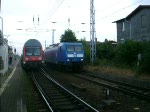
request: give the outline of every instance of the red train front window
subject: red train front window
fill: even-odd
[[[40,56],[41,54],[41,48],[40,47],[36,47],[32,48],[28,47],[26,49],[26,56]]]

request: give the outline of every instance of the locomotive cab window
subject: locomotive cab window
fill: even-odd
[[[74,51],[74,47],[72,46],[66,46],[66,50],[69,51]]]
[[[82,51],[82,46],[78,46],[80,45],[76,46],[78,45],[74,46],[66,46],[67,51]]]
[[[74,49],[75,47],[75,51],[82,51],[82,46],[75,46]]]

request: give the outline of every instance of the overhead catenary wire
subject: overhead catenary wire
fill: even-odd
[[[58,3],[57,7],[55,7],[55,8],[51,13],[49,17],[50,19],[53,15],[61,5],[64,1],[65,0],[60,0],[56,3]]]
[[[111,10],[109,9],[119,4],[121,3],[119,2],[123,3],[121,2],[123,1],[120,0],[116,1],[116,2],[111,4],[104,8],[100,10],[96,10],[94,11],[98,12],[100,15],[102,11],[103,12],[107,10]],[[125,0],[124,2],[127,1],[129,0]],[[108,7],[109,7],[109,8],[108,9]]]
[[[59,2],[58,0],[56,4],[58,5],[51,10],[49,16],[48,14],[47,20],[45,20],[43,24],[41,25],[43,25],[48,22],[49,22],[50,19],[59,8],[62,4],[64,1],[65,0],[59,0]]]
[[[98,22],[101,20],[105,19],[106,21],[106,18],[112,17],[112,15],[115,15],[120,12],[124,10],[137,4],[143,1],[144,0],[140,0],[132,4],[117,10],[108,15],[107,15],[96,20]]]
[[[44,26],[46,23],[48,23],[51,17],[53,16],[53,14],[56,12],[59,7],[61,6],[62,3],[64,2],[64,0],[58,0],[56,1],[56,7],[53,8],[50,12],[50,13],[46,19],[43,23],[39,24],[39,19],[40,19],[39,15],[38,15],[38,27],[36,28],[37,32],[36,32],[36,35],[39,35],[39,31],[40,29],[39,29],[39,25],[41,29],[43,27],[45,29]],[[33,23],[35,25],[34,21],[36,21],[34,20],[34,16],[33,16]],[[49,31],[47,28],[46,31]],[[38,28],[38,29],[37,28]]]

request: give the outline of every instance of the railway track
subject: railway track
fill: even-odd
[[[110,89],[115,90],[121,92],[125,94],[127,94],[142,100],[146,101],[150,101],[150,88],[147,88],[131,84],[123,82],[116,80],[118,81],[108,78],[97,75],[94,75],[90,73],[83,73],[81,74],[74,74],[75,77],[81,78],[85,80],[89,81],[98,85],[101,85]]]
[[[95,108],[88,104],[84,101],[65,88],[53,79],[42,69],[41,69],[40,73],[38,72],[34,73],[33,71],[32,76],[32,78],[35,84],[38,89],[38,90],[43,98],[49,109],[49,111],[54,112],[99,112]]]
[[[109,80],[105,80],[98,77],[99,78],[95,78],[98,76],[102,77],[101,74],[95,74],[91,73],[85,74],[85,72],[83,73],[77,73],[65,72],[61,73],[57,71],[50,70],[46,67],[44,67],[42,68],[48,72],[46,73],[50,73],[53,72],[53,74],[51,74],[51,78],[52,77],[60,83],[64,85],[65,87],[69,88],[69,90],[76,94],[83,99],[101,111],[108,112],[106,111],[119,112],[132,112],[136,111],[136,109],[140,110],[142,112],[147,112],[148,109],[149,111],[149,106],[150,102],[147,100],[143,100],[143,98],[139,98],[139,96],[134,94],[133,92],[123,88],[123,85],[122,88],[118,89],[118,86],[121,85],[117,83],[116,84],[114,79],[118,80],[122,82],[126,82],[125,80],[121,80],[111,76],[112,77],[105,77]],[[109,89],[110,94],[108,96],[104,93],[106,89]],[[134,79],[130,80],[130,81],[131,86]],[[108,81],[110,80],[108,79],[114,80],[114,82]],[[144,85],[144,83],[140,84],[136,84],[139,85]],[[139,92],[141,90],[137,88]],[[148,91],[144,93],[148,94]],[[133,88],[132,88],[133,90],[135,89]],[[97,76],[92,76],[95,75]],[[82,77],[84,78],[79,78]]]

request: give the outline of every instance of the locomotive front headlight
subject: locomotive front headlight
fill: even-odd
[[[67,61],[70,61],[68,58]]]
[[[83,59],[80,60],[83,61]]]

